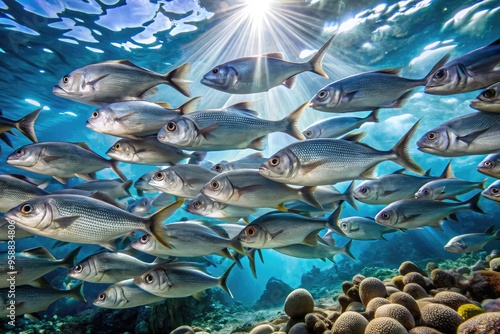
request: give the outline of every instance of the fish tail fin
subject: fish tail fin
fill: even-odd
[[[199,164],[206,158],[207,152],[205,151],[197,151],[191,153],[190,158],[188,161],[188,164],[194,164],[198,165]]]
[[[240,241],[239,240],[238,235],[231,240],[231,249],[232,247],[235,251],[239,253],[239,254],[246,255],[245,250],[244,250],[242,245]]]
[[[428,81],[434,73],[446,63],[450,57],[450,53],[448,53],[437,62],[424,78],[421,79],[423,85],[427,84]]]
[[[327,74],[324,71],[322,67],[322,63],[323,59],[331,44],[336,35],[335,33],[323,46],[309,61],[309,63],[312,67],[312,72],[322,76],[322,77],[329,78]]]
[[[324,210],[322,204],[318,201],[314,195],[314,191],[315,191],[317,187],[315,186],[307,186],[300,188],[299,191],[301,198],[302,201],[315,207],[319,209],[320,210]]]
[[[232,294],[227,285],[227,280],[229,276],[229,275],[236,264],[237,263],[233,263],[226,271],[222,276],[218,278],[218,283],[219,287],[223,290],[232,298],[234,298]]]
[[[84,294],[84,283],[83,283],[67,291],[68,295],[67,297],[75,299],[86,303],[87,301]]]
[[[34,128],[34,124],[40,113],[42,109],[43,108],[39,108],[25,116],[17,121],[15,124],[16,124],[16,128],[21,132],[29,139],[33,142],[36,143],[38,142]]]
[[[78,255],[80,250],[81,250],[81,246],[80,246],[76,248],[68,254],[62,259],[60,260],[61,266],[67,269],[71,269],[76,263],[76,259]]]
[[[118,162],[120,161],[114,160],[110,160],[111,167],[110,165],[110,167],[116,175],[117,174],[122,181],[127,182],[128,180],[126,176],[123,173],[118,167]]]
[[[352,239],[347,242],[345,246],[343,246],[340,250],[340,252],[344,254],[353,260],[356,261],[355,257],[354,256],[351,251],[351,247],[353,239]]]
[[[190,88],[189,90],[190,81],[187,80],[187,76],[189,75],[190,67],[189,63],[185,63],[167,73],[167,74],[163,75],[170,85],[184,95],[190,98]]]
[[[358,210],[358,207],[354,197],[355,182],[353,180],[346,190],[343,194],[343,197],[345,201],[351,205],[354,209]]]
[[[479,184],[479,188],[482,190],[486,189],[485,188],[485,184],[488,179],[486,178]]]
[[[396,154],[395,162],[408,169],[420,175],[424,174],[423,169],[412,159],[408,153],[408,145],[414,134],[417,128],[420,121],[419,119],[411,128],[390,151],[391,152]]]
[[[165,239],[166,237],[163,228],[163,222],[175,213],[179,207],[183,204],[184,199],[182,199],[168,205],[149,216],[144,219],[150,222],[149,231],[153,237],[159,242],[166,247],[172,248]]]
[[[299,107],[293,111],[287,116],[281,120],[281,122],[284,126],[285,127],[285,131],[284,132],[299,140],[305,140],[305,138],[301,131],[297,128],[297,124],[300,117],[309,105],[309,102],[306,102]]]
[[[478,193],[468,200],[465,202],[469,205],[469,209],[476,212],[484,214],[486,214],[478,205],[479,200],[481,197],[481,193]]]
[[[342,236],[346,236],[345,235],[338,226],[337,223],[340,217],[342,210],[342,205],[338,205],[340,206],[328,217],[327,222],[326,221],[327,228],[338,234]]]
[[[379,121],[378,115],[379,113],[379,108],[375,109],[365,118],[366,122],[373,122],[378,123]]]
[[[131,185],[132,187],[133,181],[131,180],[127,180],[129,181],[125,181],[123,185],[123,188],[127,194],[131,197],[133,197],[132,193],[130,191]],[[140,196],[142,196],[141,194]]]
[[[180,106],[176,109],[175,110],[181,115],[185,115],[190,113],[194,111],[198,108],[201,98],[201,96],[197,96],[199,97],[195,97],[189,100]]]

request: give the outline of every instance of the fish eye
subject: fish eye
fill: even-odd
[[[98,300],[100,301],[104,301],[106,298],[106,293],[102,293],[98,296]]]
[[[492,194],[498,194],[500,190],[499,188],[493,187],[495,188],[491,188],[490,191]]]
[[[149,236],[148,235],[144,235],[139,239],[142,244],[146,244],[148,242],[149,238]]]
[[[63,83],[68,83],[69,81],[69,76],[64,76],[62,79]]]
[[[388,220],[390,218],[390,214],[388,212],[384,212],[381,214],[381,218],[385,220]]]
[[[246,227],[245,234],[249,237],[254,237],[256,233],[256,231],[254,227],[248,227],[247,229]]]
[[[426,137],[427,139],[432,141],[436,139],[437,138],[437,134],[433,132],[429,132],[431,133],[428,133]]]
[[[118,143],[116,143],[113,148],[116,150],[119,150],[120,148],[120,144]]]
[[[201,202],[197,200],[198,201],[194,201],[193,203],[193,207],[196,209],[202,208],[201,207]]]
[[[448,71],[444,69],[440,69],[435,73],[434,77],[438,79],[442,79],[446,76],[447,72]]]
[[[483,164],[484,167],[491,168],[492,166],[492,162],[488,160],[489,161],[485,161]]]
[[[79,264],[75,266],[74,270],[79,273],[81,273],[83,269],[82,265]]]
[[[214,166],[213,169],[217,172],[221,172],[223,168],[222,165],[218,164]]]
[[[157,181],[161,181],[165,178],[165,174],[164,173],[160,171],[160,172],[155,173],[154,177],[152,178]]]
[[[28,214],[32,212],[33,210],[33,206],[29,204],[26,204],[21,207],[21,213],[24,214]]]
[[[361,193],[363,194],[367,194],[368,192],[368,188],[366,187],[362,187],[360,190]]]
[[[342,223],[341,226],[342,229],[347,229],[348,225],[347,227],[347,223]]]
[[[430,190],[428,188],[424,188],[426,189],[423,189],[422,193],[426,196],[428,196],[430,194]]]
[[[272,158],[270,160],[270,164],[272,167],[276,167],[277,166],[280,164],[280,159],[277,157]]]
[[[309,130],[305,132],[305,136],[308,137],[312,137],[312,131]]]
[[[153,283],[154,279],[152,274],[149,274],[145,276],[145,279],[146,283],[150,284]]]
[[[210,183],[210,187],[214,190],[218,190],[220,186],[220,182],[218,181],[213,181]]]
[[[491,99],[494,98],[496,95],[496,91],[493,89],[488,89],[484,91],[480,94],[485,98],[487,99]]]
[[[317,97],[320,99],[325,99],[327,97],[328,93],[328,91],[324,90],[320,90],[322,91],[318,92]]]
[[[99,115],[100,114],[96,111],[95,111],[91,114],[91,118],[97,118]]]
[[[25,150],[23,149],[19,149],[15,151],[15,155],[18,157],[23,156],[25,154]]]
[[[176,124],[173,122],[168,122],[166,126],[167,131],[168,131],[172,132],[176,130],[177,128]]]
[[[219,69],[218,68],[214,68],[212,71],[212,74],[218,74],[219,73]]]

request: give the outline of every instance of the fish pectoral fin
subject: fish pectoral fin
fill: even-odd
[[[303,242],[302,242],[303,244],[308,246],[315,247],[318,245],[318,231],[314,231],[304,238]]]
[[[304,173],[304,174],[309,173],[318,167],[319,167],[326,163],[323,161],[317,161],[307,164],[301,165],[301,167],[300,167]]]
[[[287,79],[283,82],[283,85],[288,88],[291,89],[295,86],[297,80],[295,75]]]
[[[262,55],[263,57],[272,58],[283,60],[285,59],[284,54],[283,52],[270,52]]]
[[[63,184],[67,184],[67,183],[69,179],[70,178],[55,176],[52,177],[57,180],[59,182]]]
[[[45,163],[49,163],[60,159],[63,159],[63,157],[59,156],[53,156],[47,155],[43,155],[41,158],[41,160],[45,162]]]
[[[64,228],[70,225],[76,221],[81,217],[79,216],[68,216],[64,217],[60,217],[53,220],[54,223],[56,228]]]
[[[198,292],[192,295],[192,297],[193,297],[198,300],[202,300],[200,299],[206,296],[206,293],[203,291],[199,291],[201,292]]]
[[[261,151],[265,149],[267,136],[265,135],[263,136],[258,138],[249,143],[250,144],[246,147],[249,148],[255,149]]]
[[[237,188],[237,192],[239,196],[241,196],[245,194],[256,190],[260,188],[261,186],[256,184],[254,185],[252,185],[240,188]]]
[[[344,98],[348,100],[345,102],[350,102],[354,97],[357,92],[359,91],[357,90],[353,90],[355,91],[344,91],[343,94]]]
[[[473,132],[465,136],[459,137],[457,137],[457,139],[469,145],[478,137],[483,133],[489,130],[489,128],[488,128]]]
[[[94,88],[93,86],[98,82],[108,76],[110,74],[105,74],[93,80],[86,83],[85,85],[88,86],[92,86],[90,87]]]
[[[387,196],[392,195],[392,194],[397,192],[401,190],[398,188],[399,189],[391,190],[385,190],[382,195],[385,196]]]
[[[402,219],[401,223],[404,223],[412,220],[413,219],[418,217],[422,215],[420,214],[414,214],[410,215],[407,215],[409,216],[405,215],[403,217],[403,221]]]
[[[215,124],[211,125],[202,129],[198,130],[198,134],[205,138],[206,139],[211,132],[218,128],[218,124]]]
[[[120,117],[116,118],[116,121],[118,121],[122,122],[127,120],[137,115],[139,113],[133,112],[129,112],[131,113],[127,113],[127,114]]]
[[[375,172],[375,170],[377,166],[375,165],[367,170],[363,173],[360,175],[365,179],[376,179]]]
[[[271,234],[269,235],[271,235],[271,239],[273,239],[280,235],[284,230],[278,230],[278,231]]]

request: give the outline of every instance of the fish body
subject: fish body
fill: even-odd
[[[473,182],[455,178],[440,179],[431,181],[422,186],[415,194],[415,198],[421,199],[440,200],[448,199],[457,200],[456,196],[478,189],[483,190],[486,179],[480,182]]]
[[[199,195],[190,201],[188,203],[186,210],[191,213],[203,216],[217,219],[230,222],[235,222],[241,219],[248,219],[247,217],[255,213],[255,210],[251,208],[247,208],[228,204],[216,201],[207,196],[203,194],[199,194]]]
[[[461,210],[471,210],[482,213],[483,212],[477,205],[480,195],[478,194],[471,198],[469,201],[461,203],[452,203],[433,200],[407,199],[397,201],[392,203],[380,211],[375,217],[376,222],[380,224],[391,228],[403,230],[420,228],[425,226],[429,226],[437,229],[442,230],[440,223],[445,218]]]
[[[284,132],[300,140],[305,139],[296,126],[299,117],[307,107],[307,102],[281,120],[277,121],[266,120],[258,117],[258,113],[250,109],[247,103],[243,102],[221,110],[203,110],[180,116],[166,123],[164,127],[158,132],[158,141],[174,146],[191,150],[221,150],[251,148],[263,150],[266,137],[269,133],[278,132]]]
[[[105,252],[92,255],[79,262],[69,271],[68,276],[77,279],[88,282],[99,283],[115,283],[123,280],[132,278],[145,272],[156,266],[156,263],[149,263],[139,260],[132,256],[123,253]]]
[[[22,176],[5,174],[0,174],[0,212],[6,212],[12,208],[32,198],[49,194],[48,192],[40,188],[35,184],[31,183]]]
[[[57,96],[65,98],[82,103],[93,105],[102,105],[120,101],[133,100],[142,100],[144,94],[154,87],[160,84],[166,84],[171,86],[186,96],[189,96],[189,86],[185,78],[188,74],[189,70],[189,64],[184,64],[165,74],[160,74],[138,66],[127,60],[117,60],[91,64],[75,70],[61,78],[54,87],[52,92]]]
[[[83,190],[91,192],[98,192],[106,194],[110,197],[114,199],[121,199],[126,198],[132,196],[129,190],[132,184],[131,180],[124,182],[119,179],[112,179],[108,180],[96,180],[84,182],[75,185],[70,188],[72,189]]]
[[[475,109],[486,112],[500,112],[500,82],[498,82],[486,88],[477,96],[475,100],[471,101],[470,106]]]
[[[500,179],[500,153],[489,154],[482,162],[481,161],[477,167],[477,171],[486,175],[491,176],[495,178]]]
[[[262,163],[268,160],[259,152],[248,155],[249,156],[233,161],[227,162],[229,161],[224,160],[212,166],[210,169],[218,173],[220,173],[231,170],[244,169],[258,169]]]
[[[430,78],[425,87],[425,92],[429,94],[445,95],[462,93],[480,89],[500,81],[500,69],[497,67],[500,62],[500,39],[488,45],[480,48],[479,48],[453,59],[436,70]]]
[[[157,172],[151,177],[149,184],[158,190],[172,195],[189,198],[193,198],[198,196],[203,186],[213,178],[217,173],[197,165],[186,164],[184,165],[178,165],[167,168]]]
[[[268,159],[259,169],[260,174],[265,177],[278,182],[306,186],[313,186],[334,184],[338,182],[357,179],[372,179],[375,166],[382,162],[390,160],[418,173],[424,173],[407,153],[407,146],[418,125],[418,121],[390,151],[380,151],[360,142],[342,139],[313,139],[301,142],[293,143],[282,149]]]
[[[164,220],[174,213],[181,204],[181,200],[162,209],[153,215],[143,218],[132,214],[115,206],[93,198],[77,195],[64,195],[48,195],[32,199],[23,203],[7,212],[6,217],[8,221],[15,221],[17,225],[34,234],[44,236],[62,241],[86,244],[99,244],[106,248],[113,249],[112,240],[136,230],[140,230],[151,233],[166,246],[168,246],[161,238],[161,226]]]
[[[32,172],[51,176],[62,183],[66,183],[69,178],[74,177],[80,177],[90,181],[96,177],[94,173],[105,168],[111,168],[123,181],[127,181],[126,177],[118,168],[115,161],[105,159],[98,155],[90,149],[86,143],[48,142],[34,144],[23,146],[7,157],[7,163],[15,167]]]
[[[34,124],[40,113],[42,109],[42,107],[26,115],[18,120],[14,120],[4,117],[2,112],[0,109],[0,134],[4,134],[4,133],[9,131],[14,128],[18,129],[22,133],[30,140],[35,143],[38,142],[34,128]]]
[[[11,257],[9,253],[0,253],[0,288],[5,288],[10,285],[8,279],[13,272],[15,272],[15,284],[18,286],[29,284],[46,274],[60,267],[70,269],[74,264],[80,248],[77,248],[62,259],[57,259],[45,248],[43,246],[29,249],[14,254],[15,264],[15,270],[10,269],[9,260]]]
[[[500,204],[500,180],[497,180],[481,193],[484,197],[494,201]]]
[[[28,232],[21,228],[18,228],[15,223],[13,224],[9,224],[3,215],[0,218],[0,242],[5,241],[23,239],[25,238],[34,236],[33,234]]]
[[[354,260],[355,259],[350,250],[352,240],[350,240],[345,246],[341,247],[337,247],[324,244],[320,243],[313,247],[307,245],[301,244],[295,244],[287,246],[272,248],[278,252],[290,256],[298,258],[309,259],[320,259],[324,261],[327,259],[334,263],[334,256],[337,254],[343,254],[349,257]]]
[[[93,303],[96,306],[112,309],[122,309],[145,305],[153,304],[165,300],[165,298],[154,295],[142,289],[135,284],[132,279],[128,279],[116,283],[109,287],[104,292],[100,293]]]
[[[217,201],[233,205],[249,208],[260,208],[264,207],[273,208],[278,208],[284,210],[282,204],[285,202],[299,199],[318,208],[323,209],[321,205],[314,196],[314,187],[293,188],[289,186],[266,178],[260,175],[258,170],[242,169],[222,173],[215,176],[202,187],[201,193]]]
[[[494,231],[494,226],[492,225],[483,233],[474,233],[459,235],[451,239],[444,247],[447,251],[461,254],[474,252],[482,250],[487,243],[492,240],[500,240],[500,230]]]
[[[279,52],[275,52],[257,56],[253,56],[238,58],[216,66],[209,72],[204,75],[201,83],[214,89],[233,94],[246,94],[264,92],[272,88],[284,84],[287,88],[292,88],[295,82],[295,76],[302,72],[311,71],[324,77],[328,77],[322,68],[322,61],[326,53],[332,42],[334,34],[325,44],[308,62],[301,63],[297,63],[285,61],[283,53]]]
[[[340,229],[345,237],[358,240],[386,240],[384,234],[398,231],[395,229],[378,224],[373,218],[366,217],[352,216],[353,217],[348,217],[338,220],[337,224]]]
[[[163,103],[143,101],[129,101],[112,103],[95,110],[87,120],[86,126],[94,131],[120,137],[136,139],[140,137],[155,135],[160,131],[164,124],[182,114],[195,110],[199,102],[199,98],[195,98],[175,109],[173,109]]]
[[[351,131],[360,127],[364,124],[370,122],[378,122],[378,112],[377,109],[364,118],[354,117],[333,117],[321,120],[314,123],[302,131],[302,133],[306,139],[325,138],[336,138],[342,136]]]

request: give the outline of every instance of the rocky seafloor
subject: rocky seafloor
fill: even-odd
[[[465,255],[454,261],[419,263],[405,262],[397,269],[377,267],[361,267],[359,263],[351,268],[333,268],[322,270],[315,268],[302,276],[301,287],[294,289],[282,281],[272,278],[267,283],[266,289],[255,305],[249,307],[231,299],[218,289],[209,290],[201,300],[190,298],[168,300],[158,305],[120,310],[93,308],[85,310],[74,316],[44,316],[40,322],[19,321],[14,330],[3,324],[0,332],[11,333],[186,333],[242,333],[259,334],[282,333],[294,334],[369,333],[385,334],[398,333],[424,334],[441,333],[477,333],[500,334],[500,251],[494,251],[488,256],[485,252]],[[354,269],[358,269],[354,278],[347,275]]]

